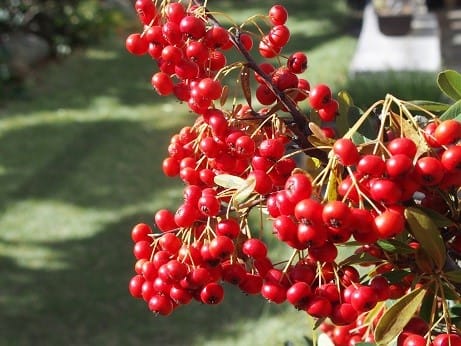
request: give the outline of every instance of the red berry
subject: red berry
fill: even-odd
[[[452,119],[450,120],[446,120],[439,124],[435,130],[433,135],[436,141],[441,145],[447,145],[455,143],[461,139],[461,122]]]
[[[152,234],[152,230],[149,225],[142,223],[141,223],[134,226],[131,232],[131,237],[134,243],[144,240],[145,241],[149,241],[153,239],[148,235]]]
[[[312,108],[318,110],[322,108],[327,104],[329,103],[332,97],[331,90],[327,85],[323,84],[319,84],[312,88],[311,89],[309,95],[309,102]]]
[[[333,146],[333,150],[334,154],[338,157],[341,163],[346,166],[349,166],[357,164],[360,158],[358,150],[354,143],[349,139],[344,138],[340,138],[335,142]]]
[[[269,18],[273,25],[284,25],[287,20],[288,16],[288,12],[284,6],[282,5],[275,5],[270,8],[269,13]]]
[[[219,284],[214,282],[210,283],[209,283],[205,286],[204,286],[200,292],[200,299],[203,303],[211,305],[217,304],[221,303],[224,297],[224,291],[223,287]]]
[[[417,151],[417,149],[416,144],[412,140],[408,138],[403,137],[401,138],[396,138],[391,141],[387,144],[387,148],[392,155],[402,154],[406,155],[411,159],[413,159]]]
[[[135,33],[128,36],[125,43],[126,47],[126,49],[132,54],[137,55],[141,55],[146,54],[148,49],[149,45],[148,41],[145,38],[145,37],[138,33]]]

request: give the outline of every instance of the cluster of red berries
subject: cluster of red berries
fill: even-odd
[[[179,177],[185,185],[182,203],[173,211],[162,209],[155,214],[155,228],[140,223],[132,229],[133,252],[136,259],[135,273],[129,284],[130,295],[144,300],[152,312],[168,316],[173,310],[194,300],[206,304],[219,304],[224,298],[223,281],[235,285],[246,294],[258,294],[277,305],[286,302],[320,320],[328,318],[333,325],[326,324],[322,327],[336,345],[354,345],[360,341],[373,341],[376,322],[385,312],[384,301],[401,298],[415,287],[415,279],[421,274],[436,275],[431,266],[427,273],[415,262],[420,246],[417,237],[407,231],[406,207],[418,205],[450,216],[452,209],[446,197],[461,186],[461,123],[455,120],[431,120],[423,129],[412,123],[412,138],[408,137],[402,125],[385,126],[384,120],[375,142],[357,146],[349,136],[334,140],[324,139],[325,146],[317,149],[328,151],[328,162],[324,162],[320,173],[311,174],[297,167],[296,154],[312,148],[297,148],[300,131],[293,130],[293,123],[277,116],[277,111],[292,112],[285,100],[297,109],[299,103],[305,99],[323,122],[335,121],[339,106],[327,84],[319,84],[311,88],[308,81],[300,76],[307,68],[307,56],[301,52],[292,53],[280,67],[268,62],[245,64],[254,70],[255,96],[262,108],[258,110],[252,107],[247,84],[242,89],[248,104],[233,105],[230,111],[224,109],[222,72],[227,66],[225,51],[235,47],[246,54],[253,48],[253,37],[249,32],[226,30],[202,7],[193,2],[186,6],[180,2],[167,2],[159,10],[151,0],[136,0],[135,7],[144,28],[142,33],[131,34],[126,41],[127,50],[136,55],[148,54],[156,61],[159,71],[152,76],[152,85],[161,96],[172,94],[198,116],[194,124],[183,128],[171,138],[162,168],[166,177]],[[264,59],[278,57],[291,36],[286,23],[289,14],[282,5],[274,5],[265,17],[271,28],[259,40],[259,53]],[[274,264],[270,256],[265,234],[253,235],[247,218],[253,210],[270,221],[273,235],[294,251],[289,260]],[[422,328],[415,316],[399,336],[398,346],[417,346],[430,335],[429,324]],[[356,244],[355,260],[338,261],[338,247],[352,240]],[[459,335],[441,333],[430,340],[433,346],[458,345]],[[382,243],[399,236],[406,242],[405,253],[388,253]],[[461,237],[456,230],[446,239],[452,250],[461,256]],[[354,263],[374,268],[364,280]],[[334,138],[334,134],[324,128],[324,136]],[[391,274],[404,271],[397,281]],[[424,278],[416,284],[423,285],[430,279]],[[368,312],[376,309],[370,322]]]
[[[411,318],[404,328],[397,340],[396,346],[446,346],[450,345],[455,346],[461,345],[461,336],[451,333],[443,333],[438,335],[428,344],[425,336],[429,331],[429,324],[421,318],[416,316]],[[362,315],[355,321],[349,325],[345,326],[338,326],[328,323],[324,323],[321,328],[325,334],[327,334],[336,346],[349,346],[358,345],[364,342],[373,342],[372,336],[366,333],[369,331],[364,326],[368,322],[365,322],[366,315]],[[381,316],[377,315],[372,323],[376,324]]]

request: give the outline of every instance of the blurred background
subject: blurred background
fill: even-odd
[[[176,208],[182,192],[182,184],[161,175],[161,162],[166,154],[169,137],[194,119],[183,106],[171,98],[159,98],[150,86],[150,78],[157,68],[149,56],[133,57],[124,50],[127,34],[142,30],[129,0],[1,0],[0,15],[0,345],[305,345],[304,336],[311,334],[308,316],[287,306],[268,304],[262,298],[243,296],[235,287],[228,287],[224,304],[210,307],[195,303],[179,309],[170,317],[156,317],[149,312],[145,304],[130,297],[127,286],[133,271],[131,228],[138,222],[152,223],[153,213],[160,208]],[[384,72],[367,76],[351,75],[349,69],[361,29],[364,1],[342,0],[288,0],[279,2],[288,8],[290,15],[288,23],[292,36],[284,53],[303,51],[308,54],[310,66],[305,76],[311,84],[328,83],[335,91],[348,90],[358,105],[366,107],[390,92],[404,99],[442,100],[435,83],[437,72]],[[265,14],[275,2],[267,0],[209,0],[208,5],[213,11],[225,13],[239,22],[257,13]],[[458,13],[455,2],[430,1],[431,9],[441,18]]]

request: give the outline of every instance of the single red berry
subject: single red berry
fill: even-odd
[[[129,282],[129,291],[132,296],[136,298],[142,298],[142,286],[145,281],[144,277],[143,276],[138,274],[132,277]]]
[[[267,247],[265,243],[261,240],[256,238],[250,238],[243,243],[242,248],[242,252],[249,257],[256,259],[263,258],[267,256]]]
[[[286,23],[288,16],[288,12],[284,6],[282,5],[275,5],[270,8],[269,13],[269,18],[273,25],[282,25]]]
[[[150,310],[157,314],[164,316],[167,316],[171,314],[174,308],[173,302],[172,302],[171,298],[165,295],[163,295],[155,294],[149,301],[148,305]]]
[[[331,90],[327,85],[323,84],[319,84],[312,88],[311,89],[309,95],[309,102],[312,108],[318,110],[322,108],[327,104],[329,103],[332,98]]]
[[[451,146],[444,151],[440,160],[443,166],[447,171],[451,173],[454,172],[460,173],[461,169],[461,146],[459,145],[453,145],[455,146]]]
[[[141,55],[146,54],[149,46],[149,42],[145,39],[145,37],[138,33],[135,33],[128,36],[125,43],[126,48],[131,54],[136,55]]]
[[[144,240],[145,241],[149,241],[153,239],[148,235],[152,234],[152,230],[149,225],[148,225],[144,223],[141,223],[134,226],[131,232],[131,239],[132,239],[134,243]]]
[[[436,141],[441,145],[445,145],[454,144],[461,139],[461,122],[451,119],[449,120],[446,120],[440,123],[435,130],[433,135]]]
[[[204,286],[200,292],[200,300],[204,303],[206,304],[213,305],[221,303],[224,297],[224,291],[223,287],[219,284],[214,282],[211,282]]]
[[[360,158],[358,150],[354,143],[349,139],[345,138],[341,138],[334,142],[333,149],[334,154],[338,157],[341,163],[346,166],[349,166],[357,164]]]
[[[411,139],[404,137],[400,137],[392,140],[387,144],[387,148],[392,155],[402,154],[406,155],[411,159],[413,159],[417,151],[417,148],[415,143]]]

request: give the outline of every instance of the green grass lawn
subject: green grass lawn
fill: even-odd
[[[154,212],[161,207],[175,208],[181,195],[181,184],[161,176],[160,164],[166,152],[169,137],[183,125],[194,120],[184,107],[171,99],[156,97],[150,86],[150,77],[156,68],[150,59],[130,57],[123,49],[124,38],[110,39],[98,46],[76,52],[64,61],[50,64],[38,72],[21,98],[4,103],[0,114],[0,345],[275,345],[282,345],[287,339],[303,346],[303,336],[310,333],[308,316],[287,306],[274,306],[258,298],[244,296],[231,286],[222,305],[210,307],[195,303],[178,310],[169,318],[151,316],[143,302],[132,299],[127,292],[127,283],[133,272],[132,244],[129,230],[138,222],[151,222]],[[287,6],[291,9],[292,43],[290,50],[305,50],[309,55],[310,70],[305,75],[313,83],[328,82],[337,90],[348,83],[347,70],[357,39],[350,35],[344,4],[335,0],[326,9],[322,1],[291,0]],[[270,1],[219,1],[220,10],[242,17],[267,10]]]

